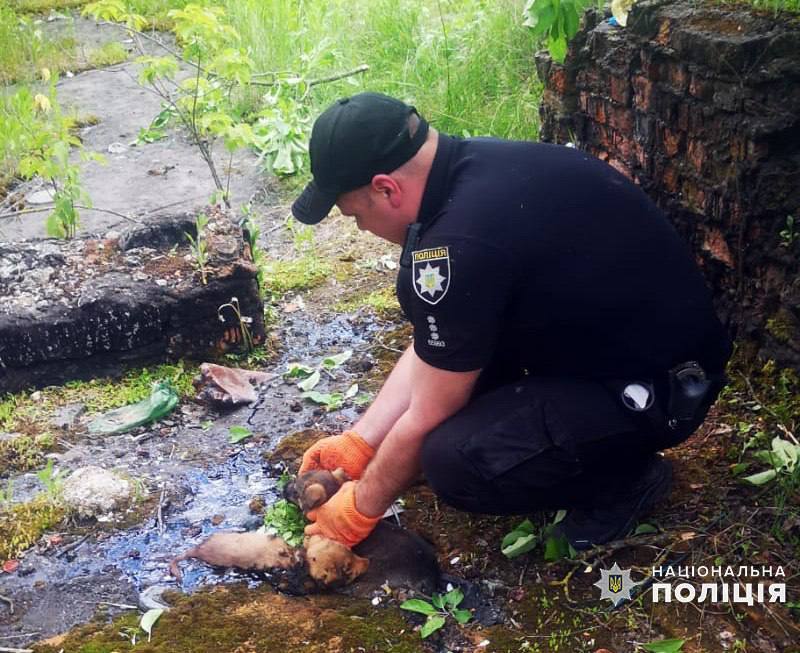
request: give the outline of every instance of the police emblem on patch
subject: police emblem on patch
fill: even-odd
[[[412,252],[412,269],[414,290],[419,298],[432,305],[437,304],[447,293],[450,280],[450,269],[449,252],[447,247],[435,247]]]
[[[609,599],[615,607],[624,600],[631,600],[631,589],[643,583],[633,581],[630,576],[630,569],[622,570],[615,561],[610,570],[600,569],[601,577],[594,585],[601,590],[601,599]]]

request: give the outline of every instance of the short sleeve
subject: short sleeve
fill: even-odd
[[[411,268],[398,281],[398,294],[404,311],[414,326],[414,347],[417,354],[423,361],[437,368],[453,371],[468,371],[486,367],[494,355],[511,291],[510,259],[497,246],[490,246],[475,239],[449,239],[439,235],[434,243],[426,243],[411,254]]]

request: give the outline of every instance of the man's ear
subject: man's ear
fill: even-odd
[[[402,188],[394,178],[387,174],[378,174],[373,177],[370,185],[373,191],[385,196],[393,208],[397,208],[401,205],[402,199]]]

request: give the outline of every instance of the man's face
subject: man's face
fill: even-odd
[[[338,197],[336,203],[343,215],[354,217],[359,230],[365,230],[377,236],[398,244],[402,244],[405,237],[405,223],[400,222],[396,213],[386,197],[368,186],[342,194]]]

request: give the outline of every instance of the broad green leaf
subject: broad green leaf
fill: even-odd
[[[633,535],[639,535],[657,533],[658,529],[654,525],[647,523],[640,523],[634,531]]]
[[[459,624],[464,625],[472,618],[472,613],[468,610],[455,610],[452,614],[454,618]]]
[[[163,609],[151,609],[144,613],[140,621],[140,628],[148,634],[148,641],[150,641],[152,629],[157,620],[158,620],[164,611]]]
[[[567,513],[567,511],[563,509],[561,509],[556,512],[552,524],[557,524],[561,522],[566,517]]]
[[[236,425],[229,427],[229,442],[233,444],[237,443],[251,436],[252,432],[248,428]]]
[[[448,608],[453,609],[457,608],[459,604],[463,601],[464,596],[462,590],[456,587],[445,594],[443,598],[445,603]]]
[[[359,388],[358,383],[353,383],[344,394],[344,399],[349,399],[355,397],[358,392]]]
[[[560,34],[554,38],[552,34],[548,39],[548,49],[554,61],[561,63],[564,61],[567,53],[567,41],[563,34]]]
[[[749,468],[749,463],[738,463],[731,466],[731,472],[735,477],[741,474]]]
[[[763,485],[776,478],[778,472],[774,469],[768,470],[744,477],[743,480],[758,486]]]
[[[297,383],[297,387],[306,392],[310,391],[320,382],[321,378],[320,372],[316,369],[309,377],[304,380]]]
[[[436,609],[444,610],[444,597],[439,594],[433,594],[431,598],[431,602]]]
[[[557,536],[551,535],[546,539],[545,544],[544,559],[549,562],[551,562],[570,557],[570,547],[566,538],[562,535]]]
[[[436,608],[430,603],[421,599],[408,599],[401,604],[399,608],[409,611],[423,614],[428,616],[437,614]]]
[[[301,396],[317,404],[325,406],[328,411],[337,410],[342,407],[343,399],[343,395],[340,393],[335,393],[327,394],[314,391],[303,392]]]
[[[681,651],[686,640],[680,639],[669,639],[667,640],[663,640],[642,644],[643,649],[652,653],[677,653]]]
[[[526,536],[536,534],[536,527],[529,519],[525,519],[503,538],[501,545],[501,550],[511,546],[518,540]]]
[[[314,368],[295,362],[287,363],[287,372],[283,374],[285,378],[306,378],[315,372]]]
[[[534,534],[527,534],[515,539],[513,543],[501,548],[501,552],[510,559],[517,557],[534,549],[538,543],[538,537]]]
[[[427,637],[437,630],[443,627],[445,623],[445,617],[437,614],[429,616],[420,631],[421,636],[423,639]]]
[[[352,350],[345,350],[339,354],[327,357],[322,360],[322,364],[325,368],[329,369],[333,369],[341,365],[349,359],[352,355]]]

